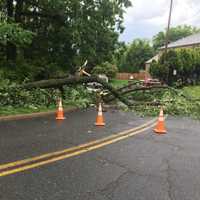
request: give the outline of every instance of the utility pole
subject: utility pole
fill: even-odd
[[[170,6],[170,10],[169,15],[168,24],[166,33],[165,46],[165,55],[166,55],[168,47],[169,39],[169,35],[171,20],[172,11],[173,5],[173,0],[171,0]]]
[[[169,35],[171,20],[172,11],[173,5],[173,0],[171,0],[170,7],[169,16],[168,20],[168,24],[166,32],[165,45],[164,59],[164,63],[166,64],[167,56],[168,47],[169,39]],[[169,73],[168,71],[166,79],[168,84],[169,82]]]

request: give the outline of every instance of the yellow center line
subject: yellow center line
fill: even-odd
[[[50,153],[45,154],[38,156],[17,161],[0,165],[0,170],[7,169],[5,168],[13,167],[35,161],[46,158],[54,156],[61,154],[70,152],[71,151],[80,150],[78,149],[82,148],[102,142],[105,140],[112,139],[113,137],[117,137],[121,135],[127,134],[129,132],[133,132],[137,130],[147,126],[155,121],[155,119],[152,120],[142,125],[129,130],[123,131],[117,134],[114,134],[110,136],[100,139],[83,144],[74,147],[68,148],[63,150]]]
[[[97,140],[84,144],[74,147],[51,153],[49,153],[39,156],[22,160],[14,162],[1,165],[0,166],[0,170],[7,170],[5,171],[0,172],[0,177],[12,174],[30,169],[38,167],[44,165],[71,157],[79,155],[102,147],[116,142],[130,137],[146,130],[154,126],[156,120],[154,119],[142,125],[132,129],[120,132],[121,133],[116,134]],[[38,160],[44,159],[45,157],[49,160],[40,161]],[[9,167],[17,167],[14,169],[8,169],[6,168],[11,168]],[[29,163],[34,161],[38,161],[39,162],[33,163]],[[23,165],[24,164],[28,164],[24,166],[19,167],[21,166],[18,165]],[[58,156],[53,158],[48,158],[53,156]],[[64,153],[68,153],[64,155],[59,155]]]

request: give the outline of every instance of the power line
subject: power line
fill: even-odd
[[[171,21],[172,12],[173,4],[173,0],[171,0],[170,5],[169,16],[168,20],[168,24],[166,33],[165,48],[164,60],[166,61],[167,52],[168,48],[169,34],[170,27]],[[167,83],[169,79],[169,72],[167,75]]]

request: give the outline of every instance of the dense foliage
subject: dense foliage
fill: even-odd
[[[110,61],[117,45],[118,41],[118,36],[124,29],[122,25],[124,9],[132,4],[127,0],[67,0],[32,1],[18,0],[1,0],[0,5],[0,67],[9,68],[15,73],[20,76],[19,71],[23,71],[23,69],[18,70],[22,65],[29,69],[26,75],[28,79],[40,79],[48,77],[43,74],[48,72],[51,67],[67,72],[75,72],[75,66],[79,66],[83,61],[87,59],[91,67],[98,65],[106,61]],[[28,76],[29,73],[35,72],[38,64],[40,69],[37,75]],[[21,76],[20,80],[24,78]]]
[[[136,39],[125,49],[118,62],[119,70],[122,72],[139,72],[139,70],[141,70],[145,68],[145,62],[153,56],[153,49],[150,45],[150,43],[148,40]],[[122,48],[121,52],[123,50]]]
[[[184,90],[179,90],[177,95],[173,90],[167,90],[159,91],[161,90],[153,91],[141,92],[137,92],[133,95],[135,100],[143,101],[144,102],[136,105],[138,106],[134,107],[134,111],[135,111],[142,115],[146,115],[157,116],[159,112],[160,107],[149,104],[148,102],[159,102],[159,104],[163,106],[164,110],[164,113],[167,114],[174,116],[185,116],[200,119],[200,101],[195,101],[195,97],[194,100],[190,100],[186,98],[185,98],[180,94],[184,94]],[[188,95],[188,97],[192,97],[189,94]]]
[[[18,24],[14,23],[10,23],[2,22],[0,20],[0,44],[5,45],[8,43],[11,43],[17,46],[21,46],[22,47],[31,43],[32,41],[33,35],[34,35],[31,31],[27,31],[20,27]]]
[[[100,74],[104,74],[109,78],[115,78],[118,71],[118,67],[117,69],[116,65],[112,64],[108,62],[104,62],[106,63],[103,63],[100,65],[95,66],[92,71],[92,73],[96,75]]]
[[[10,109],[20,108],[40,110],[41,108],[45,108],[53,107],[55,108],[58,99],[61,95],[59,90],[55,89],[41,89],[27,90],[16,87],[18,86],[14,83],[12,83],[8,80],[5,80],[0,82],[0,108],[12,108]],[[71,88],[65,87],[63,89],[64,92],[63,97],[63,103],[66,105],[73,105],[79,107],[87,107],[93,100],[93,95],[90,94],[84,87],[80,86],[78,87]]]
[[[76,66],[80,66],[86,59],[94,74],[104,73],[111,78],[115,77],[117,71],[116,64],[124,72],[137,72],[144,67],[145,61],[152,57],[154,53],[149,41],[140,39],[134,40],[132,44],[128,45],[118,41],[119,34],[123,32],[124,28],[122,25],[125,8],[131,6],[130,0],[45,0],[37,1],[25,0],[0,0],[0,114],[2,114],[2,110],[8,109],[9,113],[12,109],[22,108],[26,109],[39,110],[44,107],[48,108],[55,107],[57,99],[61,96],[60,89],[63,96],[64,104],[76,105],[84,108],[93,102],[94,95],[89,93],[83,86],[72,88],[65,87],[57,89],[39,89],[27,90],[18,88],[19,83],[52,78],[76,72]],[[169,51],[166,58],[162,57],[158,63],[154,63],[150,70],[156,77],[160,77],[165,81],[173,83],[180,79],[184,82],[191,80],[198,81],[200,72],[199,68],[200,58],[200,51],[189,50]],[[200,112],[196,106],[190,105],[179,99],[177,101],[178,107],[171,103],[171,99],[177,98],[170,93],[164,93],[161,99],[166,108],[171,109],[171,113],[176,113],[186,114],[194,111],[194,113]],[[188,26],[172,28],[170,35],[170,42],[199,31],[197,29]],[[153,38],[154,47],[157,48],[164,44],[165,34],[162,32]],[[173,69],[177,69],[177,75],[172,77]],[[145,108],[142,104],[142,109],[138,106],[140,110]],[[135,94],[137,98],[141,95]],[[163,102],[168,100],[169,104]],[[144,98],[147,93],[143,93]]]
[[[164,54],[161,56],[158,62],[153,62],[150,68],[150,72],[154,77],[158,78],[171,85],[172,84],[176,83],[181,84],[196,84],[199,80],[200,82],[200,51],[199,47],[194,49],[187,49],[169,50],[166,55]]]

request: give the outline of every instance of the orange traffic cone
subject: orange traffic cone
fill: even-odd
[[[99,104],[98,115],[97,116],[95,125],[98,126],[104,126],[105,124],[103,115],[102,110],[102,106],[100,102]]]
[[[161,107],[158,121],[156,126],[154,130],[155,133],[160,134],[165,134],[167,132],[165,126],[164,119],[163,108]]]
[[[59,120],[64,120],[65,119],[64,114],[62,103],[62,99],[60,98],[59,100],[57,114],[56,119]]]

